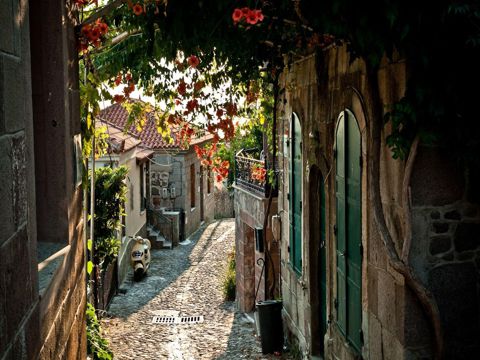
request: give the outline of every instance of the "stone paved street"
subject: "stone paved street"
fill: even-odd
[[[233,220],[228,219],[214,222],[200,229],[185,242],[172,250],[153,250],[153,261],[148,276],[138,283],[134,282],[132,276],[123,286],[128,292],[116,296],[112,302],[107,315],[103,320],[103,326],[115,355],[115,359],[259,359],[278,359],[279,357],[262,355],[259,340],[255,337],[254,325],[243,315],[235,311],[234,303],[223,301],[221,281],[226,269],[228,253],[233,250],[235,233]],[[204,315],[204,323],[185,325],[173,325],[151,324],[154,315],[166,315],[168,311],[178,312],[179,316]]]

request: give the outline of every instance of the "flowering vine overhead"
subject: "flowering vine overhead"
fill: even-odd
[[[235,24],[242,23],[250,25],[254,25],[263,21],[264,20],[264,16],[261,9],[251,9],[247,7],[245,7],[241,9],[237,8],[233,11],[232,16],[233,21]]]

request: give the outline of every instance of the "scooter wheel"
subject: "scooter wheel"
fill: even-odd
[[[143,269],[139,268],[140,269],[136,269],[134,273],[134,280],[136,281],[140,281],[142,278],[144,274],[144,273]]]

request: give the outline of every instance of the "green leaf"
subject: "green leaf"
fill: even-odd
[[[91,275],[93,268],[93,263],[92,261],[88,261],[87,264],[87,271],[88,275]]]
[[[92,239],[88,239],[87,242],[87,249],[90,251],[92,251],[92,246],[93,244]]]
[[[87,118],[87,128],[90,129],[92,128],[92,118],[91,113],[88,113]]]

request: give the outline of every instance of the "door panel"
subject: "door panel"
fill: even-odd
[[[337,240],[337,282],[338,290],[337,297],[338,305],[337,314],[339,327],[353,346],[360,351],[361,345],[361,266],[362,260],[361,245],[361,137],[357,122],[351,112],[345,110],[339,118],[336,134],[336,170]]]
[[[302,269],[302,168],[302,157],[301,134],[301,128],[299,119],[294,113],[292,116],[291,132],[290,171],[290,210],[291,214],[290,235],[290,262],[297,273],[301,273]]]

